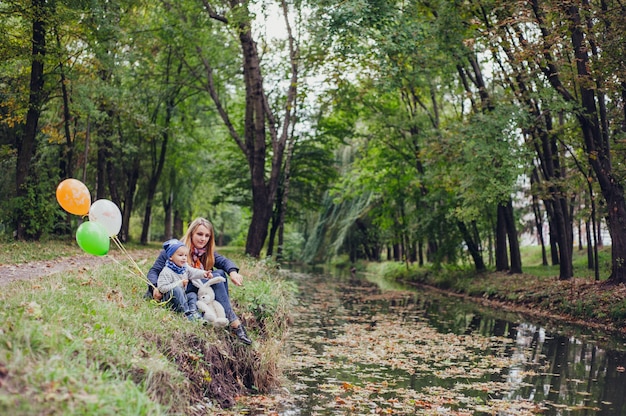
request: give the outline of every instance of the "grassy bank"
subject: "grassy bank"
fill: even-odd
[[[134,262],[146,273],[160,248],[156,247],[130,252],[132,260],[120,260],[103,265],[69,264],[68,271],[44,277],[25,279],[3,286],[0,295],[0,414],[22,415],[43,414],[82,415],[117,414],[155,415],[164,414],[229,414],[223,408],[232,409],[233,414],[239,414],[236,396],[268,392],[281,384],[280,360],[294,287],[277,275],[272,265],[234,257],[246,279],[244,288],[229,286],[235,309],[246,324],[254,343],[250,347],[242,345],[226,331],[189,322],[161,305],[142,299],[146,286],[141,275],[133,272]],[[27,259],[47,260],[81,254],[73,242],[40,244],[0,244],[0,265],[18,265]]]
[[[587,268],[587,251],[574,250],[574,278],[564,281],[559,280],[559,266],[543,266],[540,249],[536,247],[524,247],[523,252],[523,274],[514,274],[490,272],[477,274],[471,266],[435,269],[428,267],[407,266],[402,263],[390,263],[371,264],[366,267],[368,271],[413,284],[433,287],[458,295],[467,297],[493,308],[503,308],[555,321],[562,321],[617,334],[626,335],[626,288],[622,285],[607,285],[606,280],[610,272],[610,247],[603,248],[599,253],[600,279],[596,282],[594,271]]]

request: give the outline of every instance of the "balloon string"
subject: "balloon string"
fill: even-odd
[[[145,282],[154,289],[157,288],[149,280],[135,261],[123,245],[117,236],[112,236],[111,238],[116,245],[130,260]],[[133,270],[127,267],[127,269],[133,274],[137,274]],[[120,264],[117,260],[113,259],[115,261]]]
[[[119,249],[128,257],[139,272],[144,278],[145,276],[143,272],[132,257],[130,255],[121,242],[117,236],[116,236],[111,237],[111,238]]]
[[[113,257],[109,257],[119,265],[125,268],[133,275],[137,275],[136,272],[127,266],[122,264],[118,260]],[[160,306],[167,305],[171,300],[171,298],[165,301],[158,301],[154,299],[150,299],[150,302],[156,305]],[[150,286],[156,290],[156,286],[153,285],[141,271],[139,268],[139,272],[140,271],[143,278],[142,280]]]
[[[133,275],[137,275],[136,271],[135,271],[126,265],[125,265],[121,263],[116,259],[115,258],[110,256],[111,259],[116,263],[124,268],[128,271]],[[142,276],[137,276],[143,279],[142,280],[150,285],[152,284],[146,279],[142,278]]]
[[[150,303],[160,306],[167,305],[171,300],[171,298],[165,301],[158,301],[154,299],[150,299]],[[131,274],[136,275],[136,274],[132,269],[127,266],[122,264],[116,259],[112,257],[110,258],[119,265],[127,269]],[[142,274],[144,282],[146,283],[153,288],[157,288]]]

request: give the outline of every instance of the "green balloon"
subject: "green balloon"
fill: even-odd
[[[110,244],[109,237],[104,226],[96,222],[88,221],[81,224],[76,231],[76,240],[79,246],[86,252],[93,255],[102,256],[108,253]]]

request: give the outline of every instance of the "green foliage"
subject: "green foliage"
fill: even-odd
[[[240,272],[244,277],[244,286],[229,290],[232,299],[239,304],[244,305],[247,311],[253,315],[255,320],[271,326],[267,331],[283,331],[287,329],[286,323],[289,317],[289,311],[297,290],[295,283],[282,277],[277,264],[269,260],[262,262],[256,262],[250,259],[239,259]],[[248,279],[251,275],[255,278]]]
[[[339,2],[321,0],[306,5],[295,1],[294,26],[299,32],[298,59],[300,82],[286,222],[300,235],[285,245],[286,259],[296,259],[300,236],[305,239],[303,259],[322,262],[335,255],[374,258],[388,246],[402,245],[405,253],[420,243],[435,267],[467,260],[458,223],[471,224],[483,254],[492,252],[496,205],[514,196],[516,204],[528,206],[527,194],[520,194],[520,182],[539,164],[536,131],[545,132],[561,162],[561,177],[553,177],[527,191],[548,203],[561,194],[572,201],[574,218],[589,218],[588,185],[599,188],[586,160],[588,146],[581,139],[578,90],[589,81],[598,101],[605,94],[608,139],[613,143],[606,164],[618,186],[623,186],[625,176],[623,126],[621,72],[625,43],[620,32],[608,33],[606,27],[623,27],[624,19],[618,8],[601,11],[595,3],[586,8],[601,53],[592,54],[590,79],[574,76],[570,36],[542,36],[527,4],[482,2],[402,2],[351,0]],[[196,1],[171,3],[108,1],[46,3],[45,103],[40,120],[36,164],[26,197],[15,199],[15,159],[28,105],[33,6],[8,1],[0,4],[0,153],[1,186],[0,222],[9,237],[18,219],[24,219],[29,238],[41,238],[53,232],[71,235],[72,224],[65,221],[50,195],[59,180],[59,170],[71,175],[85,170],[87,186],[100,196],[119,198],[120,205],[131,209],[130,232],[136,235],[151,225],[150,236],[161,240],[166,210],[172,208],[185,222],[196,215],[209,216],[229,244],[244,245],[252,198],[248,159],[230,133],[243,137],[247,112],[237,25],[251,20],[246,8],[217,7],[230,24],[211,17]],[[284,110],[286,75],[291,70],[283,39],[261,38],[259,43],[267,108],[277,113]],[[536,51],[559,51],[553,63],[571,100],[545,80],[545,55],[536,60]],[[208,91],[208,72],[214,74],[215,91],[234,128],[229,132]],[[255,2],[266,20],[255,20],[255,33],[269,34],[271,4]],[[546,17],[549,23],[565,21],[562,10],[554,7]],[[520,42],[519,24],[535,35]],[[151,224],[143,224],[143,210],[152,209]],[[268,147],[267,155],[276,157],[281,146]],[[273,162],[270,156],[262,162],[267,173]],[[537,268],[537,273],[551,273],[552,268]],[[159,174],[161,156],[165,156],[163,170]],[[602,267],[611,258],[601,257]]]
[[[622,301],[612,306],[610,310],[610,315],[613,320],[617,322],[619,326],[623,326],[626,322],[626,300],[622,300]]]
[[[288,262],[297,261],[301,259],[301,254],[305,244],[305,240],[302,234],[294,231],[286,233],[284,237],[284,243],[282,249],[282,260]]]
[[[326,195],[323,200],[322,210],[319,215],[316,225],[310,236],[307,238],[307,242],[303,252],[303,261],[308,262],[325,261],[338,254],[353,227],[354,223],[361,217],[365,216],[369,207],[369,201],[370,195],[366,194],[354,200],[345,199],[337,204],[330,195]]]
[[[24,234],[27,239],[32,240],[38,240],[44,236],[51,234],[54,231],[57,224],[62,221],[61,212],[55,198],[49,190],[56,189],[49,181],[43,181],[36,182],[31,180],[25,185],[27,189],[26,195],[10,199],[3,202],[3,206],[0,211],[4,211],[6,220],[11,229],[15,229],[18,222],[24,226]]]

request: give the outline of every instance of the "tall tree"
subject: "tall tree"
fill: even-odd
[[[44,60],[46,53],[47,20],[51,11],[52,4],[44,0],[32,0],[30,14],[32,21],[32,31],[31,35],[32,45],[31,64],[28,109],[23,134],[18,138],[16,176],[16,194],[18,198],[24,198],[28,195],[27,180],[31,166],[31,162],[35,154],[36,148],[39,120],[45,99],[44,82]],[[29,215],[19,216],[17,221],[16,238],[22,241],[26,236],[26,227],[25,222]]]
[[[568,2],[533,0],[521,5],[502,1],[499,11],[508,11],[500,16],[498,27],[510,30],[511,36],[500,45],[512,45],[514,38],[519,49],[517,56],[523,57],[530,67],[536,65],[543,75],[543,80],[533,73],[534,82],[548,84],[566,105],[559,105],[562,117],[577,121],[579,138],[576,148],[584,152],[597,180],[607,206],[607,225],[612,238],[612,270],[610,281],[617,283],[626,281],[626,237],[625,226],[626,204],[620,175],[612,161],[611,137],[623,130],[624,112],[617,109],[623,106],[623,82],[625,78],[623,66],[624,48],[624,32],[615,30],[624,23],[624,6],[617,3],[610,7],[610,2]],[[571,267],[570,262],[572,246],[570,205],[565,201],[558,203],[556,201],[545,206],[552,211],[550,225],[558,242],[560,256],[569,261],[565,264],[559,259],[561,266],[560,278],[565,279],[571,277]],[[545,124],[547,128],[537,131],[536,146],[543,156],[541,171],[552,186],[558,187],[564,183],[556,181],[562,168],[553,163],[558,160],[558,151],[554,141],[555,137],[549,125]],[[547,108],[543,108],[535,115],[546,123],[551,121],[546,115]],[[531,36],[522,37],[530,27],[537,29]],[[612,111],[606,103],[613,103],[616,107]],[[519,69],[519,64],[514,64],[513,69]],[[608,117],[609,111],[615,117]]]
[[[293,34],[288,29],[289,64],[287,89],[281,106],[273,105],[265,88],[263,74],[270,62],[264,63],[261,58],[253,30],[254,15],[249,8],[249,2],[241,0],[228,0],[227,9],[220,11],[224,4],[213,4],[208,0],[203,0],[204,8],[209,17],[215,21],[226,25],[227,29],[233,31],[241,48],[241,66],[245,95],[245,107],[243,117],[243,126],[239,130],[225,103],[226,98],[220,94],[215,77],[216,60],[205,54],[201,46],[196,43],[196,49],[203,67],[202,85],[209,93],[214,102],[218,112],[230,135],[244,155],[248,163],[252,197],[252,215],[246,242],[246,253],[254,257],[260,256],[266,238],[273,210],[277,197],[286,155],[285,152],[293,121],[298,85],[300,81],[298,77],[299,59],[298,47]],[[288,8],[284,0],[281,4],[285,14]],[[289,18],[285,15],[285,21],[289,26]]]

